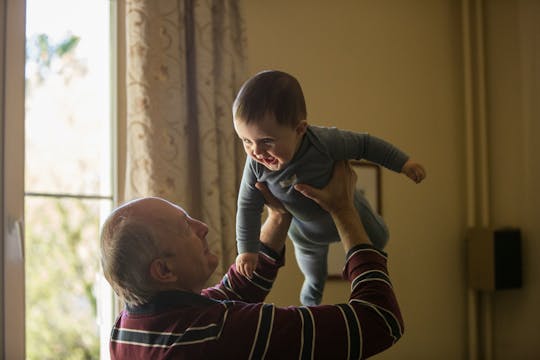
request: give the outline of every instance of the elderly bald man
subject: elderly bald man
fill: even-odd
[[[232,264],[219,284],[209,288],[203,287],[216,268],[219,259],[209,249],[206,239],[208,226],[188,214],[182,207],[160,198],[145,198],[134,200],[114,210],[103,226],[101,240],[102,267],[106,278],[126,305],[120,314],[111,334],[110,347],[112,359],[355,359],[369,357],[391,346],[402,336],[403,322],[387,271],[387,255],[371,245],[353,204],[353,191],[356,177],[347,162],[338,162],[335,167],[332,180],[324,189],[316,189],[306,185],[296,185],[296,190],[315,201],[331,214],[338,230],[346,255],[343,277],[352,283],[349,303],[308,307],[278,307],[264,302],[284,261],[286,235],[292,217],[261,183],[256,185],[267,201],[268,215],[261,229],[258,267],[251,278],[243,277]]]

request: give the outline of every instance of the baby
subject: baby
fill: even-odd
[[[243,143],[247,156],[239,192],[236,224],[238,255],[236,259],[236,267],[244,276],[251,277],[256,266],[264,198],[254,184],[264,182],[274,196],[280,200],[293,217],[288,233],[294,245],[297,261],[305,279],[299,296],[303,305],[316,305],[320,303],[327,275],[327,257],[329,243],[339,241],[337,230],[330,215],[317,204],[295,189],[295,184],[306,184],[319,188],[324,187],[330,179],[335,161],[347,159],[365,159],[407,176],[418,184],[426,177],[424,168],[390,143],[365,133],[357,133],[338,129],[308,125],[305,101],[300,84],[294,77],[284,72],[271,70],[258,73],[242,86],[233,104],[233,120],[236,133]],[[355,196],[355,205],[368,235],[375,247],[383,249],[388,240],[388,229],[382,218],[372,210],[364,195],[358,192]]]

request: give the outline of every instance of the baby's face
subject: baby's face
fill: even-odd
[[[246,154],[272,171],[282,170],[291,161],[300,144],[302,138],[306,130],[307,122],[303,121],[294,128],[286,125],[282,125],[278,124],[274,116],[267,116],[260,121],[247,124],[242,119],[234,118],[234,126],[237,134],[243,143]]]

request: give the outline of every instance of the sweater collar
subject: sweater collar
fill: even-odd
[[[127,311],[131,314],[137,314],[154,313],[171,307],[190,306],[207,306],[219,303],[219,301],[195,293],[179,290],[173,290],[169,291],[162,291],[157,294],[147,303],[140,305],[132,306],[126,305]]]

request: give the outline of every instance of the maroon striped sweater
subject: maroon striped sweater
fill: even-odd
[[[403,334],[403,321],[387,272],[386,255],[368,245],[354,247],[348,254],[343,276],[351,282],[351,294],[348,304],[324,305],[309,307],[279,307],[263,302],[271,287],[279,269],[283,264],[283,257],[262,245],[259,255],[259,264],[253,279],[248,279],[239,274],[233,265],[218,285],[204,290],[199,294],[178,291],[162,292],[150,303],[140,306],[127,308],[121,312],[112,331],[110,345],[112,359],[295,359],[354,359],[365,358],[380,352],[394,344]]]

